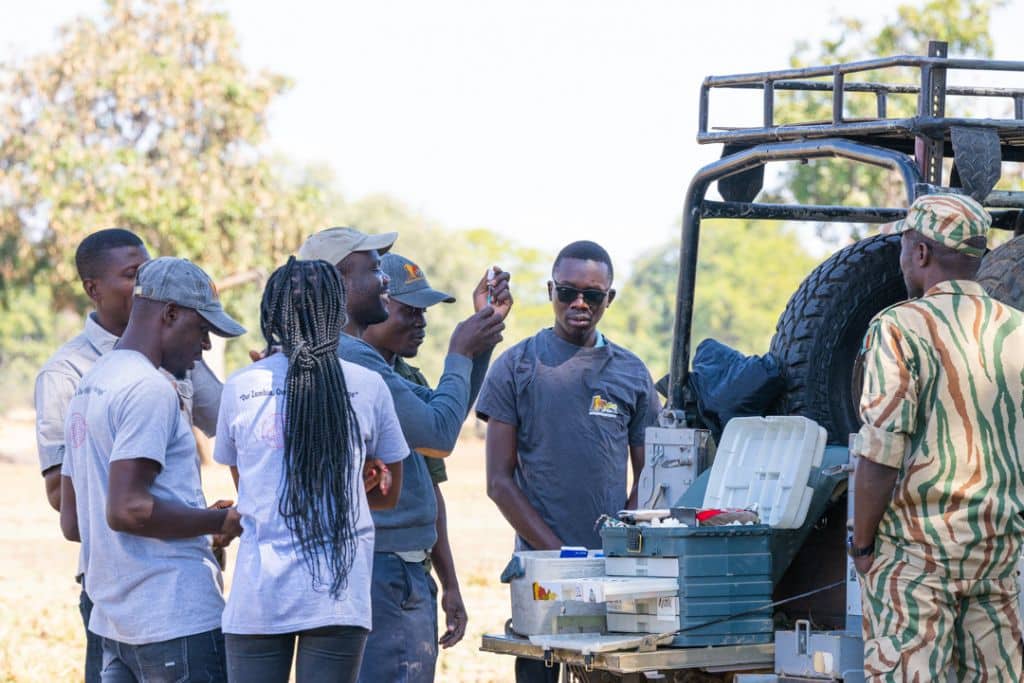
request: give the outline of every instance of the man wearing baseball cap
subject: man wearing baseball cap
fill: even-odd
[[[223,310],[211,278],[186,259],[163,257],[147,262],[139,268],[129,322],[116,348],[99,358],[83,377],[69,406],[65,429],[66,451],[62,469],[61,526],[67,538],[81,541],[85,587],[94,604],[88,628],[103,639],[103,680],[226,680],[220,620],[223,607],[221,574],[206,535],[219,535],[224,543],[241,532],[238,514],[229,501],[219,501],[208,509],[202,492],[193,434],[175,391],[159,368],[181,379],[210,346],[209,333],[232,338],[245,330]]]
[[[901,235],[900,263],[910,300],[881,311],[871,323],[863,347],[864,386],[861,401],[862,426],[851,450],[859,459],[856,470],[854,530],[848,547],[861,578],[867,680],[945,680],[947,669],[955,668],[957,680],[1024,681],[1016,573],[1024,530],[1024,474],[1020,444],[1024,444],[1024,314],[989,297],[973,279],[985,250],[991,218],[977,201],[959,194],[936,194],[917,198],[904,219],[888,229]]]
[[[305,260],[324,260],[336,266],[343,278],[345,286],[350,325],[359,326],[358,320],[363,321],[362,325],[373,324],[386,320],[387,314],[384,295],[387,291],[388,281],[380,268],[380,257],[389,250],[397,238],[399,233],[365,234],[351,227],[332,227],[311,235],[303,244],[298,253],[298,258]]]
[[[375,526],[379,531],[435,519],[436,541],[426,554],[421,547],[408,552],[381,553],[375,561],[373,604],[375,626],[379,623],[382,627],[372,629],[368,645],[382,654],[390,649],[412,647],[433,654],[426,667],[433,672],[439,642],[444,648],[454,645],[463,637],[466,625],[466,614],[447,534],[446,511],[440,485],[447,477],[444,459],[413,453],[411,457],[424,462],[433,486],[434,502],[429,497],[402,496],[394,510],[374,513]],[[439,303],[455,303],[455,297],[431,287],[423,270],[408,258],[389,252],[382,258],[382,268],[389,279],[388,319],[384,323],[368,326],[362,338],[390,364],[397,375],[418,386],[430,388],[424,375],[404,360],[416,356],[425,336],[427,309]],[[398,569],[409,571],[424,600],[423,609],[404,611],[387,599],[387,583]],[[430,575],[430,566],[435,567],[442,590],[442,605],[446,620],[446,632],[438,640],[436,590]],[[386,664],[383,669],[364,658],[363,679],[395,671],[395,664]]]
[[[322,259],[337,265],[346,289],[349,322],[339,344],[339,357],[380,373],[390,390],[406,442],[421,456],[442,458],[450,454],[485,375],[494,346],[501,340],[503,321],[513,303],[508,289],[509,275],[496,268],[492,278],[483,277],[472,294],[476,312],[457,326],[451,335],[443,373],[433,391],[399,376],[390,362],[364,337],[368,327],[386,322],[390,311],[385,296],[390,285],[417,304],[434,303],[449,297],[429,287],[421,271],[405,259],[391,274],[381,269],[381,249],[389,249],[395,234],[368,236],[350,228],[331,228],[309,237],[298,252],[301,259]],[[374,624],[364,654],[360,682],[401,681],[408,683],[433,680],[436,657],[436,603],[431,590],[426,562],[436,542],[437,503],[424,458],[413,454],[404,470],[399,504],[390,516],[375,515],[376,529],[372,595]],[[410,343],[419,333],[411,332]]]

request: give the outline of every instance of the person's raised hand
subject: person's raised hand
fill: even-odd
[[[502,332],[505,326],[501,315],[490,304],[457,325],[451,336],[449,346],[449,353],[461,354],[470,358],[474,358],[482,353],[489,351],[502,340]]]
[[[492,306],[499,315],[502,320],[509,314],[513,301],[510,289],[510,273],[503,271],[499,266],[493,266],[483,277],[477,285],[473,293],[474,310],[478,312],[488,305]]]

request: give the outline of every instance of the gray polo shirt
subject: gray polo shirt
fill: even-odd
[[[96,322],[94,312],[87,317],[84,331],[60,347],[44,365],[37,376],[35,386],[36,433],[41,472],[62,464],[65,450],[64,427],[68,405],[81,379],[99,357],[112,350],[119,338],[107,331]],[[200,361],[185,379],[178,381],[165,374],[177,390],[182,407],[196,426],[209,436],[213,436],[215,432],[222,385],[209,368]]]
[[[646,427],[655,423],[660,405],[651,377],[642,360],[627,350],[607,340],[603,346],[579,347],[561,339],[549,327],[505,351],[491,367],[475,407],[481,419],[493,418],[517,428],[517,463],[513,478],[534,508],[565,544],[601,548],[601,540],[594,523],[603,514],[613,514],[625,506],[629,446],[643,446]],[[530,549],[523,539],[517,537],[517,549]]]

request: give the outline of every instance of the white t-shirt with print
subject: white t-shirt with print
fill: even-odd
[[[374,527],[361,477],[365,457],[376,457],[389,464],[401,460],[409,454],[388,389],[378,374],[341,360],[353,410],[358,419],[363,445],[352,468],[351,509],[356,514],[357,548],[346,586],[337,600],[328,593],[329,577],[321,577],[328,585],[313,587],[313,578],[279,510],[283,474],[285,391],[288,363],[284,354],[277,353],[234,374],[224,383],[214,455],[216,462],[239,468],[238,508],[243,526],[232,585],[222,623],[223,632],[237,634],[263,634],[286,633],[332,625],[371,627],[370,589],[374,540]]]
[[[143,458],[154,461],[162,467],[150,488],[153,497],[195,508],[206,508],[193,434],[177,394],[165,375],[142,354],[131,350],[114,350],[99,358],[82,378],[68,407],[66,422],[66,448],[61,472],[74,483],[86,591],[94,604],[88,629],[101,636],[132,645],[153,643],[217,629],[224,604],[220,574],[207,535],[181,539],[156,539],[111,530],[106,515],[111,461]]]

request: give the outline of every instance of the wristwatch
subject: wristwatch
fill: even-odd
[[[864,547],[857,547],[854,543],[853,535],[850,535],[847,540],[847,551],[849,556],[855,559],[861,557],[869,556],[874,554],[875,548],[874,542]]]

